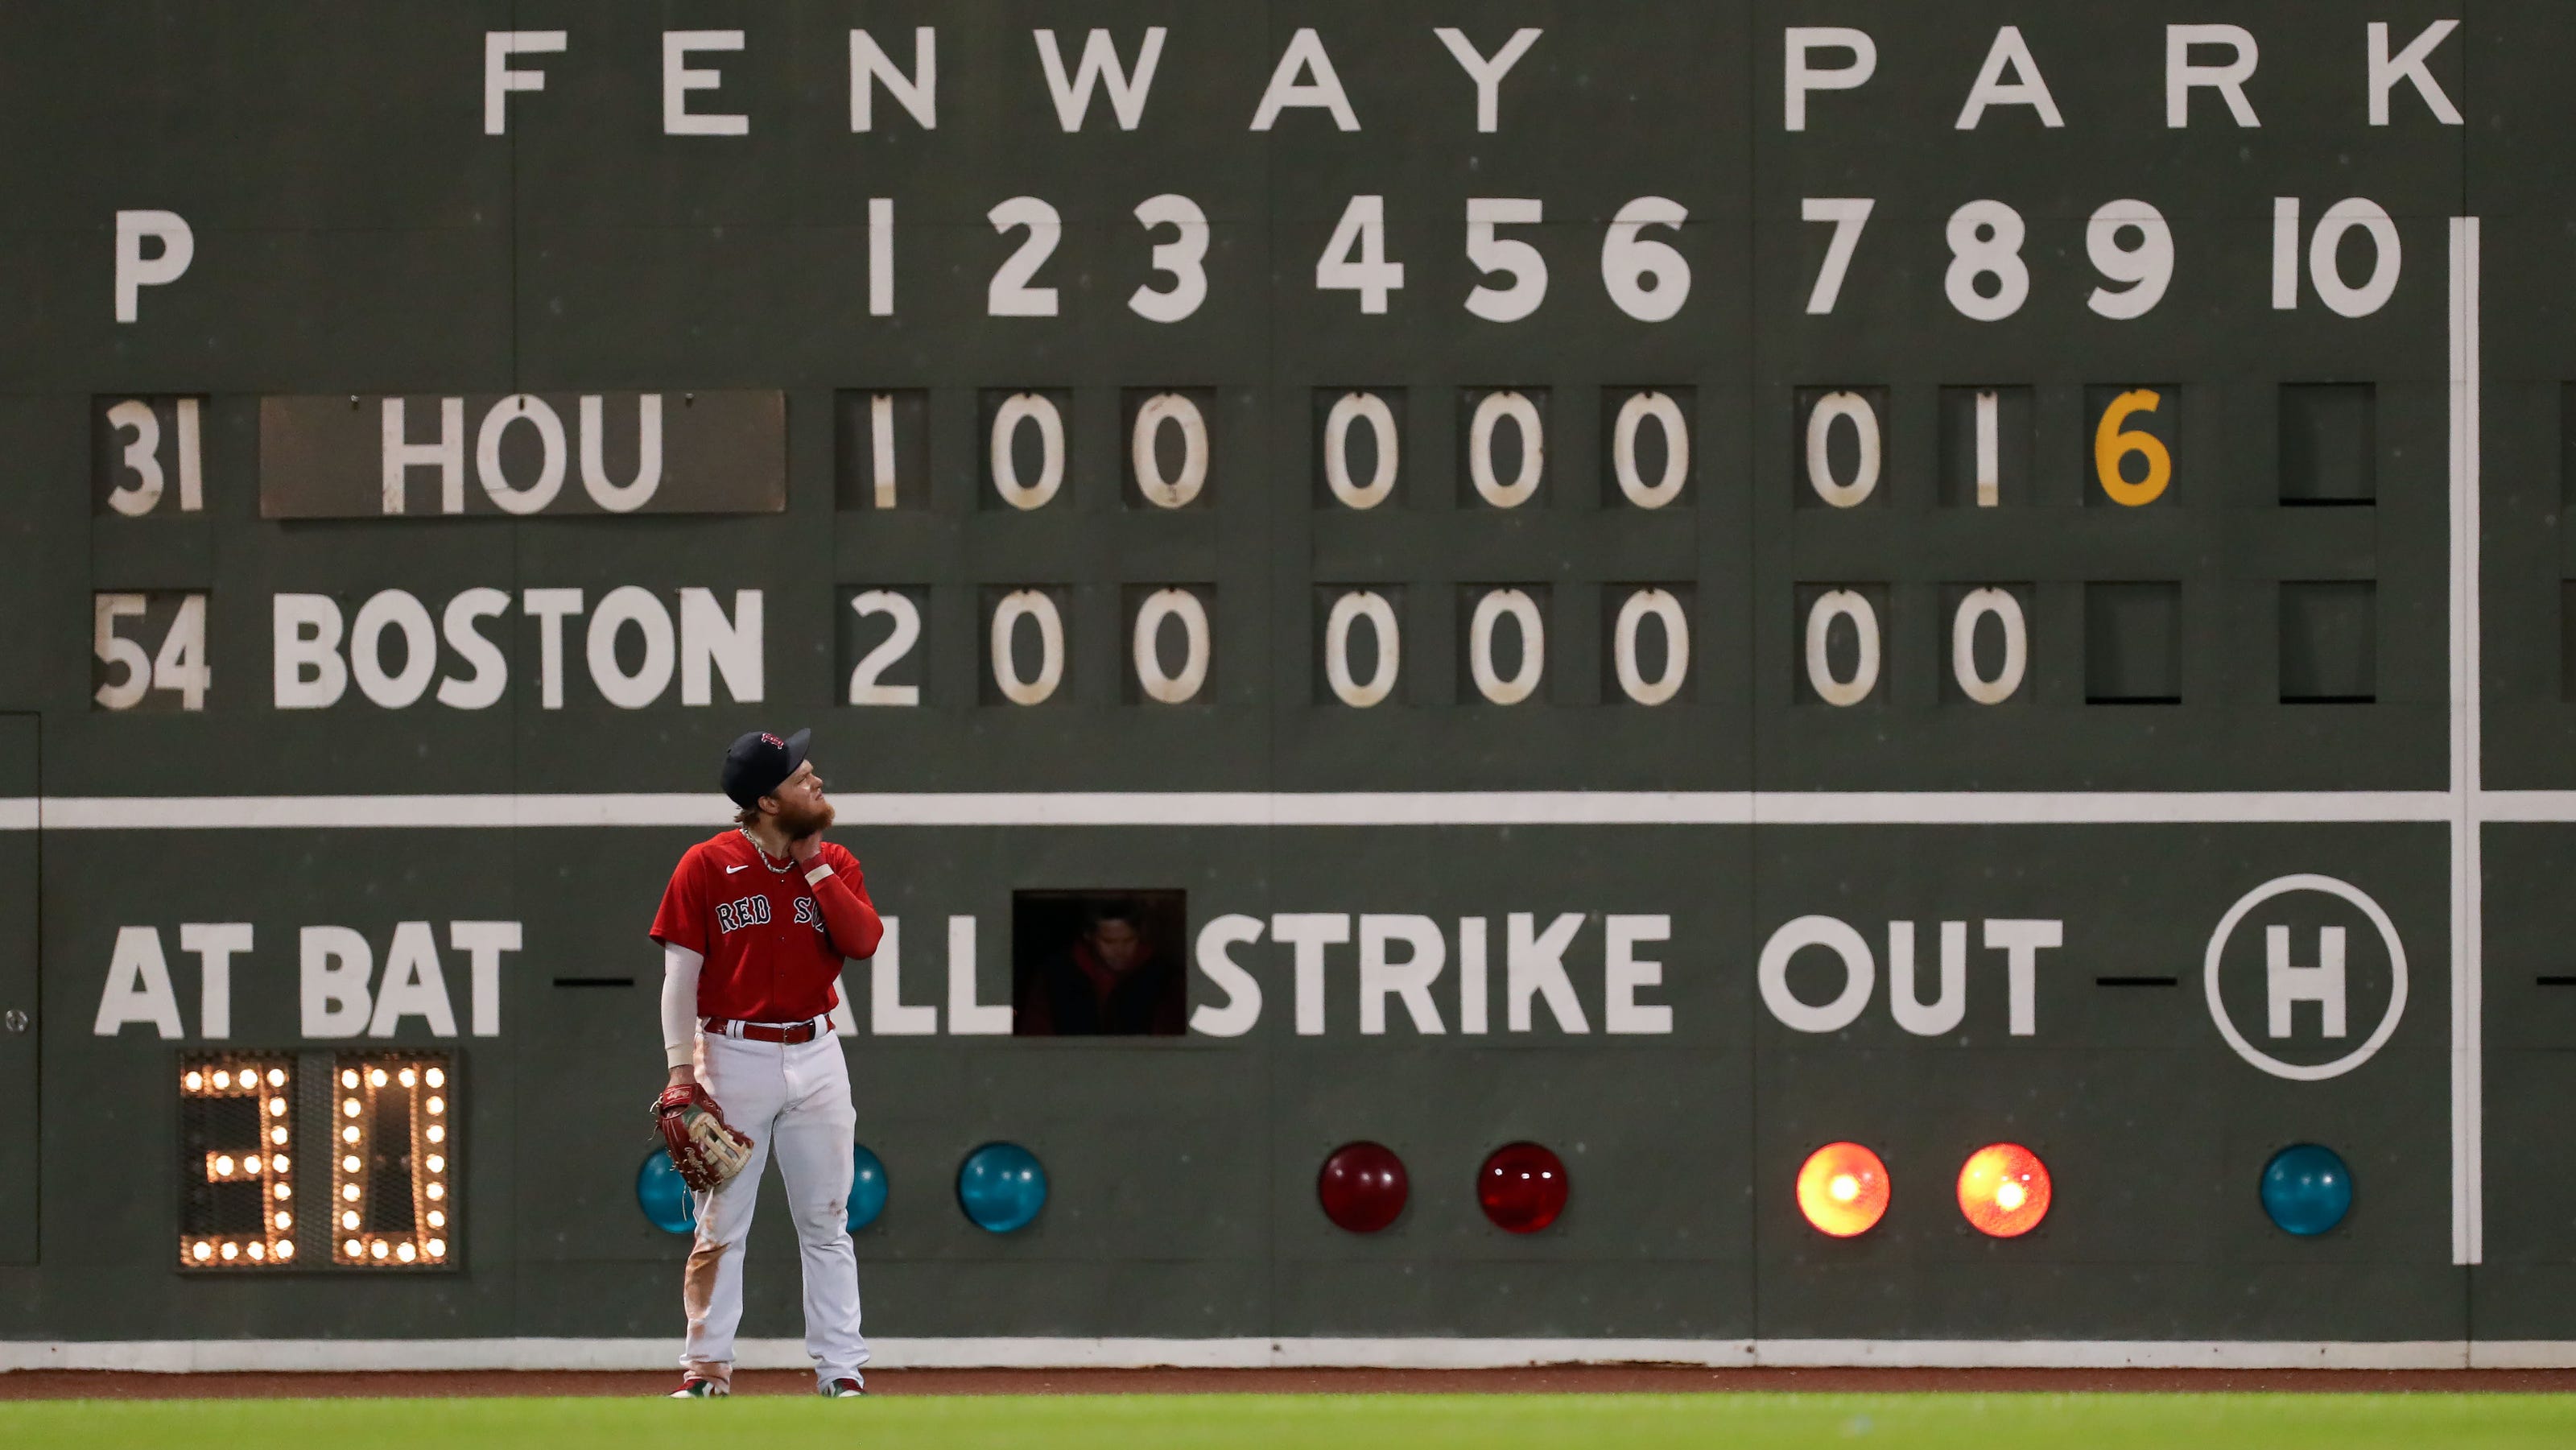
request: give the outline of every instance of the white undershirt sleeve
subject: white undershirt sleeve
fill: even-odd
[[[697,1026],[697,988],[703,959],[701,954],[675,944],[665,943],[665,978],[661,999],[661,1020],[667,1067],[684,1066],[693,1060]]]

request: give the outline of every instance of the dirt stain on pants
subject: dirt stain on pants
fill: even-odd
[[[693,1245],[684,1274],[684,1305],[688,1320],[693,1328],[703,1324],[709,1311],[719,1266],[728,1245],[708,1242],[702,1238]],[[730,1384],[731,1363],[692,1360],[689,1365],[688,1374],[722,1384]]]

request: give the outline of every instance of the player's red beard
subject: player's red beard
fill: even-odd
[[[817,803],[810,808],[782,801],[777,812],[777,825],[790,840],[813,835],[828,828],[834,823],[835,813],[828,801]]]

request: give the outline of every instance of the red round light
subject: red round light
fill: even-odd
[[[1554,1152],[1536,1143],[1520,1142],[1505,1146],[1488,1157],[1478,1175],[1478,1198],[1485,1215],[1497,1226],[1516,1234],[1534,1233],[1549,1227],[1561,1214],[1567,1201],[1569,1182],[1564,1165]]]
[[[2051,1180],[2043,1162],[2030,1150],[2018,1144],[2000,1143],[1980,1149],[1967,1160],[1960,1173],[1957,1191],[1959,1207],[1971,1225],[1987,1235],[2002,1238],[2017,1237],[2037,1227],[2047,1214],[2051,1200]]]
[[[1317,1180],[1317,1197],[1326,1217],[1338,1227],[1353,1233],[1374,1233],[1387,1227],[1400,1215],[1408,1199],[1409,1183],[1402,1160],[1389,1149],[1374,1142],[1362,1141],[1345,1145],[1326,1158]]]
[[[1836,1142],[1817,1149],[1803,1164],[1796,1183],[1796,1196],[1802,1214],[1817,1231],[1839,1238],[1858,1236],[1876,1225],[1887,1211],[1892,1185],[1882,1160],[1868,1148],[1852,1142]]]

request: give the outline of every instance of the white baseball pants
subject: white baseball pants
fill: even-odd
[[[846,1199],[852,1183],[855,1116],[842,1047],[828,1028],[821,1037],[795,1046],[700,1033],[697,1046],[697,1075],[729,1121],[755,1142],[744,1171],[717,1190],[694,1195],[698,1228],[683,1280],[688,1329],[682,1363],[686,1372],[729,1385],[743,1300],[743,1261],[760,1182],[773,1157],[780,1168],[800,1246],[807,1348],[820,1382],[857,1374],[870,1355],[861,1331],[861,1307],[853,1246],[846,1225]]]

